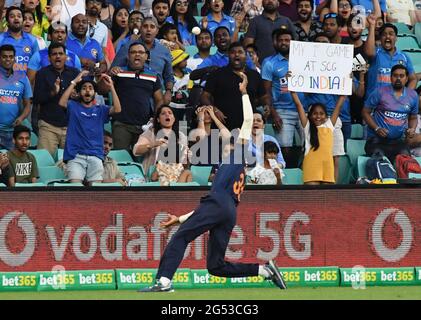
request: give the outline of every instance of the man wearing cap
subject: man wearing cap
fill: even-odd
[[[115,85],[116,91],[120,99],[122,107],[122,111],[113,117],[112,131],[115,149],[124,149],[131,150],[137,141],[140,134],[142,134],[142,126],[146,124],[152,116],[154,112],[163,102],[163,95],[161,89],[161,83],[157,72],[149,67],[146,63],[150,55],[149,51],[145,45],[141,43],[132,43],[128,49],[128,64],[124,67],[115,67],[109,72],[113,77]]]
[[[171,100],[172,92],[174,81],[172,67],[172,58],[169,50],[156,39],[158,32],[158,24],[155,18],[151,17],[147,17],[142,22],[139,39],[132,39],[123,45],[117,53],[111,67],[127,67],[128,48],[134,43],[141,43],[147,48],[150,53],[150,56],[146,63],[152,69],[157,72],[160,79],[160,82],[165,90],[164,103],[169,104]],[[114,68],[111,69],[111,74],[115,76]]]
[[[37,52],[33,55],[29,61],[28,66],[28,70],[27,74],[32,86],[34,85],[35,77],[37,72],[42,68],[47,66],[51,64],[48,53],[48,47]],[[48,33],[48,40],[52,43],[66,44],[68,30],[66,25],[60,22],[54,22],[49,26]],[[76,68],[80,70],[82,67],[79,57],[72,51],[66,48],[66,63],[65,61],[66,66]]]
[[[172,63],[174,74],[175,81],[173,89],[173,93],[171,101],[170,106],[173,110],[174,114],[179,121],[184,120],[185,111],[187,103],[188,103],[189,91],[193,86],[193,82],[190,80],[189,73],[190,70],[186,69],[187,65],[187,60],[190,56],[182,50],[171,50],[172,59]]]
[[[390,23],[385,23],[379,31],[381,46],[376,48],[375,44],[374,29],[370,27],[368,37],[366,42],[367,48],[366,52],[368,57],[370,60],[370,67],[368,71],[368,80],[366,93],[368,94],[372,92],[377,88],[385,86],[390,86],[391,82],[391,71],[392,67],[398,64],[406,67],[409,74],[407,86],[412,89],[415,89],[417,81],[413,65],[411,59],[403,52],[396,48],[396,44],[398,31],[396,26]]]
[[[278,10],[279,6],[279,0],[263,0],[262,5],[264,9],[261,15],[254,18],[251,21],[244,40],[244,46],[254,43],[258,49],[259,60],[261,64],[265,58],[274,54],[275,54],[275,50],[271,44],[272,40],[271,36],[273,31],[282,27],[290,30],[295,36],[295,27],[291,20],[288,18],[279,14]]]

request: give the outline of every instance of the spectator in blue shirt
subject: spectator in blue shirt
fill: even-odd
[[[236,23],[233,17],[230,16],[223,13],[224,4],[224,0],[207,0],[210,4],[210,13],[208,13],[206,17],[202,18],[200,23],[202,28],[210,30],[213,34],[217,27],[222,26],[227,27],[230,33],[230,36],[234,38],[234,41],[236,41],[238,34],[238,27],[237,32],[235,36],[234,35],[236,28]]]
[[[98,74],[106,72],[107,66],[101,45],[95,40],[87,36],[88,26],[88,20],[86,16],[82,14],[79,14],[71,18],[71,26],[72,32],[70,33],[66,42],[66,47],[70,50],[77,54],[80,59],[83,69],[88,70],[92,73]]]
[[[366,154],[370,156],[379,150],[393,162],[397,154],[409,152],[408,146],[405,141],[405,136],[410,138],[414,137],[417,124],[417,116],[419,108],[419,97],[415,90],[405,87],[409,79],[409,75],[408,68],[400,64],[392,66],[391,75],[391,84],[379,88],[371,93],[366,101],[362,112],[364,119],[368,126],[368,138],[365,147]]]
[[[27,74],[30,81],[31,85],[33,85],[36,75],[37,71],[46,66],[50,65],[49,55],[48,54],[48,48],[39,51],[34,54],[29,61],[28,66],[28,70]],[[54,22],[49,26],[48,33],[48,40],[55,43],[65,44],[67,39],[67,27],[65,24],[58,22]],[[66,49],[66,66],[79,69],[79,71],[82,67],[79,57],[75,53],[70,50]]]
[[[298,113],[288,88],[288,82],[287,75],[289,68],[289,58],[290,42],[293,38],[293,31],[286,29],[276,29],[272,35],[274,48],[277,53],[268,57],[263,61],[261,73],[266,93],[269,98],[269,108],[277,138],[288,166],[291,166],[290,152],[293,145],[295,130],[301,135],[301,128]],[[298,93],[301,101],[305,98],[303,93]]]
[[[6,14],[6,18],[8,30],[0,35],[0,46],[3,45],[9,44],[13,46],[16,52],[15,57],[15,63],[13,67],[14,71],[26,74],[29,61],[33,54],[39,50],[37,39],[32,35],[29,34],[22,31],[23,25],[23,13],[21,9],[17,7],[12,6],[7,9]]]
[[[112,95],[113,106],[99,105],[95,104],[96,86],[95,82],[88,80],[82,80],[82,78],[87,76],[89,72],[84,69],[70,84],[59,100],[58,105],[67,109],[68,123],[68,127],[63,159],[67,166],[67,174],[71,182],[82,182],[86,180],[90,185],[93,182],[101,182],[103,179],[103,164],[104,156],[103,141],[104,123],[108,122],[110,114],[118,114],[121,110],[120,102],[114,87],[112,79],[107,75],[104,74],[100,76],[106,84]],[[80,101],[69,100],[70,96],[75,88],[80,97]]]
[[[121,48],[127,43],[131,41],[138,40],[140,36],[140,32],[142,23],[144,19],[144,15],[139,11],[135,10],[129,14],[128,23],[128,27],[129,31],[126,37],[115,44],[115,50],[117,54]]]
[[[20,72],[14,72],[13,67],[15,60],[16,51],[12,45],[7,44],[0,46],[0,149],[4,148],[10,150],[14,147],[13,142],[13,131],[15,126],[20,125],[25,118],[30,114],[31,107],[30,100],[32,97],[32,91],[28,79],[24,73]]]
[[[351,1],[353,6],[359,5],[365,8],[366,12],[366,16],[367,15],[370,13],[374,13],[375,9],[374,10],[373,0],[353,0]],[[386,0],[376,0],[379,2],[380,6],[382,12],[387,12]]]
[[[174,80],[172,68],[172,58],[169,50],[159,42],[156,38],[158,31],[158,25],[156,19],[152,17],[147,17],[142,22],[139,39],[129,41],[124,45],[122,47],[117,54],[111,67],[125,67],[128,63],[128,55],[129,47],[134,43],[140,43],[146,46],[150,53],[148,61],[146,62],[147,66],[157,72],[161,83],[165,89],[164,104],[169,104],[171,100],[173,84],[174,84]]]
[[[170,16],[165,20],[177,26],[179,33],[181,37],[181,42],[185,45],[195,45],[195,39],[192,29],[199,26],[193,15],[192,7],[187,0],[175,0],[172,4],[170,11]]]
[[[394,65],[400,64],[406,67],[409,73],[408,82],[408,87],[412,89],[416,88],[417,81],[413,65],[409,57],[403,52],[396,48],[396,44],[398,31],[396,26],[390,23],[385,23],[379,31],[380,36],[381,46],[376,48],[375,43],[374,34],[372,36],[373,28],[369,28],[369,34],[366,45],[367,47],[366,53],[370,59],[370,67],[368,73],[368,80],[367,93],[371,93],[377,88],[385,86],[389,87],[391,80],[391,70]]]

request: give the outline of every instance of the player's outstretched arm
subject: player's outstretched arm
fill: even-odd
[[[179,217],[171,214],[168,214],[168,220],[166,221],[161,222],[160,227],[163,228],[167,228],[173,225],[177,224],[181,224],[187,220],[194,212],[195,211],[192,211],[188,213]]]

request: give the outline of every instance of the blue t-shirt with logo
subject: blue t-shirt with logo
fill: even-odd
[[[384,50],[381,46],[376,49],[376,55],[374,59],[371,63],[368,72],[368,76],[367,87],[366,91],[367,95],[374,91],[374,89],[383,86],[387,86],[391,84],[391,71],[392,67],[398,64],[405,66],[408,70],[409,74],[413,74],[414,70],[412,62],[408,56],[403,52],[397,49],[394,54],[391,56],[388,51]]]
[[[379,127],[386,128],[388,131],[387,139],[398,139],[402,137],[408,127],[408,121],[409,115],[414,115],[418,114],[419,104],[419,98],[415,90],[407,88],[404,88],[403,95],[397,98],[391,85],[387,87],[382,87],[371,93],[367,100],[365,102],[365,107],[373,111],[373,116],[374,120]],[[373,129],[368,128],[368,138],[376,135]]]
[[[48,48],[39,51],[34,54],[31,58],[28,65],[28,69],[35,70],[33,71],[38,71],[42,68],[47,66],[51,64],[49,59],[48,52]],[[80,70],[82,68],[81,63],[79,58],[76,54],[71,51],[66,49],[66,54],[67,58],[65,64],[69,67],[71,67],[76,68]]]
[[[13,123],[20,114],[23,107],[22,99],[32,99],[32,90],[27,76],[21,72],[13,72],[11,76],[7,76],[5,69],[0,67],[0,130],[7,131],[13,131]]]
[[[266,58],[263,62],[261,74],[263,80],[272,81],[272,93],[273,105],[275,109],[282,109],[286,110],[297,111],[296,107],[294,103],[291,95],[288,89],[288,80],[286,76],[289,69],[289,64],[287,59],[280,54],[276,54]],[[305,97],[303,93],[297,92],[302,104],[305,105]]]
[[[13,38],[9,32],[5,32],[0,34],[0,46],[8,44],[13,46],[16,52],[15,57],[14,71],[24,73],[26,74],[28,66],[29,61],[33,54],[39,50],[38,43],[35,37],[25,32],[22,32],[22,38],[18,39]]]
[[[83,58],[91,60],[97,63],[103,61],[104,57],[101,45],[95,40],[88,37],[87,36],[83,45],[74,35],[70,33],[66,42],[66,48],[71,51],[75,53],[79,58]]]
[[[234,18],[230,16],[223,13],[222,16],[222,20],[219,22],[213,19],[213,17],[211,13],[210,12],[207,16],[207,21],[208,21],[207,25],[207,29],[214,35],[214,31],[219,27],[226,27],[229,31],[230,35],[233,36],[235,29],[236,23]],[[201,21],[200,23],[201,27],[203,27]]]
[[[91,107],[85,107],[79,102],[69,100],[67,107],[67,115],[68,121],[67,134],[63,157],[64,161],[73,160],[77,154],[83,155],[96,156],[102,160],[104,159],[103,144],[103,125],[109,121],[109,116],[110,106],[104,105],[95,105]]]

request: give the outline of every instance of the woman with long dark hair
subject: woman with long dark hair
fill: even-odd
[[[114,11],[112,19],[111,36],[114,48],[117,48],[118,44],[121,40],[125,39],[129,32],[128,22],[129,14],[129,10],[124,7],[120,7],[122,8],[119,8]]]
[[[32,12],[34,16],[34,22],[35,22],[31,33],[35,36],[41,37],[44,38],[44,35],[47,34],[50,24],[48,19],[46,15],[42,12],[41,5],[39,0],[23,0],[21,6],[22,10]]]
[[[172,4],[170,11],[170,16],[165,20],[177,26],[179,33],[181,37],[181,41],[185,46],[192,45],[196,45],[195,36],[192,32],[193,27],[199,27],[198,23],[194,17],[192,7],[187,0],[175,0]]]

